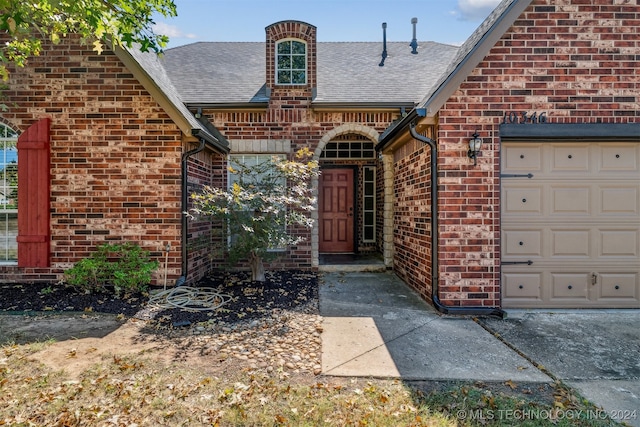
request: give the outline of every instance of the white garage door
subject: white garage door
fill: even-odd
[[[504,307],[633,307],[640,308],[640,144],[623,142],[502,142],[501,198],[502,212],[502,290]]]

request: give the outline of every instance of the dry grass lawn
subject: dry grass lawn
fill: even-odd
[[[331,380],[311,376],[288,375],[284,370],[269,374],[241,369],[224,372],[210,372],[203,366],[182,361],[164,361],[146,350],[122,356],[116,349],[111,355],[103,354],[90,364],[75,364],[73,372],[54,368],[40,358],[54,343],[3,345],[0,356],[0,425],[23,426],[244,426],[252,425],[335,426],[351,425],[404,426],[416,425],[448,426],[457,424],[444,416],[416,406],[409,390],[399,381]],[[74,348],[66,354],[69,359],[91,358],[95,350],[87,349],[80,351]]]
[[[465,426],[469,425],[598,426],[615,425],[609,419],[577,418],[579,411],[595,409],[567,388],[557,385],[543,392],[537,388],[520,389],[518,384],[440,384],[436,389],[426,390],[434,384],[417,385],[400,381],[316,376],[309,371],[288,369],[286,365],[270,371],[253,367],[246,361],[234,357],[222,358],[202,352],[193,336],[155,333],[143,321],[106,319],[96,315],[75,317],[40,316],[36,319],[3,315],[0,319],[0,426],[371,426]],[[517,417],[519,413],[533,414],[523,425]],[[47,335],[46,330],[59,332],[57,336]],[[82,327],[74,331],[73,325]]]

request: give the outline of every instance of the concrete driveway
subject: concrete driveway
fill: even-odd
[[[612,418],[633,426],[640,426],[640,310],[509,310],[507,320],[481,319],[480,323],[499,336],[506,343],[535,363],[543,366],[557,379],[579,391],[581,395],[607,411]]]
[[[322,349],[323,375],[398,378],[408,380],[474,380],[504,382],[550,383],[558,379],[575,388],[585,397],[616,419],[640,427],[640,310],[508,311],[507,319],[473,319],[469,317],[442,316],[438,313],[392,273],[350,272],[346,273],[324,273],[320,287],[320,310],[323,318]]]

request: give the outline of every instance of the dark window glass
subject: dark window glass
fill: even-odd
[[[278,43],[276,49],[277,53],[276,58],[276,84],[292,84],[301,85],[307,83],[306,76],[307,67],[306,62],[306,46],[303,42],[291,40],[285,40]]]

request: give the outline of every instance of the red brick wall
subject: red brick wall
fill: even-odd
[[[425,299],[431,299],[431,243],[432,239],[431,228],[431,173],[430,169],[431,155],[429,147],[421,142],[411,141],[394,153],[394,197],[395,201],[394,214],[394,245],[395,249],[394,264],[394,269],[397,275],[416,290]]]
[[[222,223],[205,220],[188,219],[187,224],[188,250],[188,279],[197,279],[202,277],[213,269],[224,264],[224,256],[213,248],[219,248],[222,242],[226,242],[226,237],[223,233],[224,227]],[[191,157],[188,163],[188,179],[187,194],[191,195],[195,192],[200,192],[205,185],[220,188],[226,188],[227,166],[226,156],[210,150],[205,150]],[[187,210],[193,206],[189,196]]]
[[[547,121],[553,123],[623,123],[640,122],[640,8],[636,1],[592,0],[569,0],[561,2],[550,0],[535,0],[440,110],[438,141],[439,145],[440,239],[438,243],[440,262],[440,298],[445,305],[500,305],[500,256],[499,125],[505,113],[546,113]],[[485,143],[476,167],[467,156],[467,142],[476,130]],[[423,273],[423,268],[416,266],[413,257],[398,260],[398,269],[406,270],[407,277]],[[427,238],[406,237],[399,242],[409,253],[429,243]],[[422,293],[431,293],[428,280],[415,285]],[[419,151],[414,154],[422,165],[425,160]],[[409,175],[415,176],[417,169]]]
[[[27,281],[58,280],[63,271],[88,254],[101,242],[134,241],[149,251],[162,264],[155,278],[156,283],[164,277],[164,245],[171,244],[168,266],[168,279],[173,280],[181,274],[180,240],[181,214],[180,199],[182,133],[167,115],[113,53],[106,51],[99,55],[77,43],[75,37],[68,37],[55,46],[45,43],[42,55],[31,59],[25,69],[12,69],[5,101],[10,111],[0,113],[5,121],[21,132],[38,119],[49,116],[52,120],[51,139],[51,267],[44,269],[0,267],[0,281]]]

